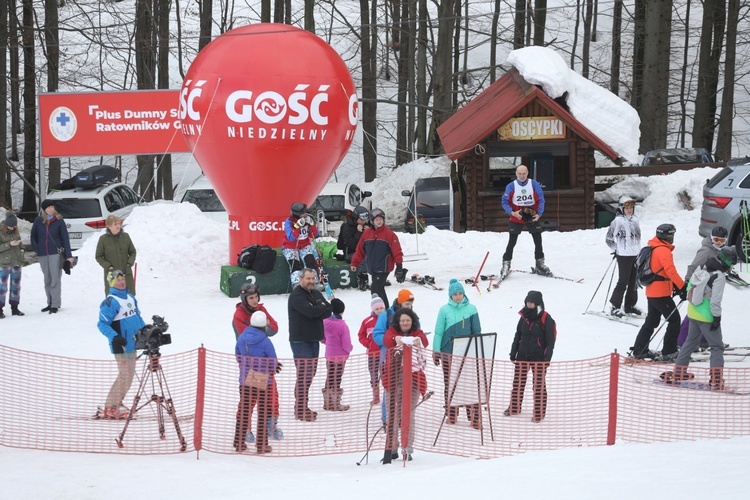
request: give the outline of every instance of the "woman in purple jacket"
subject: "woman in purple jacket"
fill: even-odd
[[[61,306],[61,291],[62,259],[67,259],[72,265],[74,261],[71,251],[67,227],[62,217],[56,210],[52,200],[47,199],[41,203],[42,213],[33,223],[30,238],[32,246],[38,257],[38,260],[44,276],[44,284],[47,301],[47,306],[40,311],[51,314],[56,313]]]
[[[240,370],[239,377],[240,407],[236,417],[236,426],[233,444],[236,451],[241,452],[247,449],[243,438],[251,424],[250,418],[252,406],[258,405],[256,448],[258,454],[270,453],[273,449],[268,445],[267,426],[268,421],[271,417],[270,392],[274,374],[278,367],[276,352],[272,343],[265,333],[267,321],[266,315],[261,311],[255,311],[251,317],[250,326],[246,328],[237,340],[235,351]],[[265,390],[244,385],[246,379],[250,370],[263,373],[269,376]]]
[[[324,338],[322,342],[326,345],[327,374],[325,386],[323,390],[324,400],[324,410],[337,411],[347,411],[351,407],[341,404],[342,393],[341,382],[346,361],[353,348],[348,326],[342,318],[345,306],[341,300],[333,298],[331,304],[333,313],[331,317],[327,318],[323,321],[324,327]]]

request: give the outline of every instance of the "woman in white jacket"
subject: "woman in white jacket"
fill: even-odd
[[[635,261],[641,247],[641,232],[638,218],[634,213],[635,201],[627,196],[622,196],[619,200],[617,214],[610,226],[605,241],[616,257],[619,271],[618,280],[610,299],[611,307],[611,312],[613,316],[621,317],[625,314],[641,315],[642,311],[636,306],[638,298],[636,280]],[[623,301],[624,295],[624,308],[622,307]]]

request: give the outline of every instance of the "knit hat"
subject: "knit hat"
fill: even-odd
[[[14,214],[10,213],[6,218],[3,224],[7,227],[16,227],[17,225],[17,218]]]
[[[544,308],[543,297],[541,292],[533,290],[528,292],[524,302],[531,302],[535,304]]]
[[[376,294],[372,294],[371,306],[371,310],[374,311],[380,307],[385,308],[385,304],[383,300],[380,296]]]
[[[397,300],[399,304],[403,304],[408,301],[413,301],[414,297],[412,293],[407,289],[403,289],[401,290],[400,290],[397,296]]]
[[[335,298],[331,300],[331,304],[333,313],[337,315],[342,315],[345,310],[345,304],[340,299],[336,298]]]
[[[250,321],[250,325],[254,327],[261,328],[265,328],[267,324],[267,320],[266,315],[263,311],[257,311],[252,314]]]
[[[49,207],[52,206],[54,206],[54,202],[53,201],[49,199],[45,199],[41,204],[41,209],[44,210]]]
[[[457,279],[451,279],[449,283],[448,292],[449,298],[452,298],[453,295],[457,293],[465,293],[464,287],[462,285]]]

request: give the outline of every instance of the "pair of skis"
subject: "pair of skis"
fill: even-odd
[[[414,274],[410,276],[410,281],[426,288],[440,291],[445,289],[441,287],[438,287],[435,283],[435,277],[427,275],[423,276],[418,274]]]

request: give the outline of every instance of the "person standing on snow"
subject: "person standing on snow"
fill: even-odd
[[[676,270],[673,259],[675,226],[671,224],[660,224],[656,230],[656,235],[647,243],[652,249],[650,264],[651,271],[656,275],[656,279],[650,284],[646,286],[646,292],[648,309],[646,318],[636,338],[632,351],[633,357],[637,359],[651,358],[660,361],[673,361],[677,356],[677,341],[680,325],[680,316],[672,296],[680,295],[681,300],[686,300],[687,286]],[[668,322],[664,338],[663,349],[661,355],[649,350],[649,343],[652,335],[662,317]]]
[[[541,185],[536,180],[528,178],[529,172],[525,165],[519,165],[516,169],[516,180],[507,185],[501,200],[503,208],[510,217],[509,222],[509,240],[503,258],[502,268],[500,274],[502,280],[509,274],[514,249],[519,235],[525,227],[532,236],[535,248],[535,272],[540,275],[551,276],[551,272],[545,264],[542,243],[542,233],[543,229],[539,221],[544,211],[545,205],[545,199]]]
[[[351,406],[340,403],[343,393],[341,384],[346,362],[353,348],[349,328],[342,316],[345,310],[345,304],[339,299],[335,298],[331,300],[332,315],[324,320],[324,338],[322,342],[326,345],[325,355],[327,366],[327,373],[325,386],[322,391],[324,396],[324,410],[335,411],[347,411]]]
[[[311,269],[317,269],[315,258],[313,254],[313,239],[318,236],[318,229],[312,216],[307,211],[307,206],[301,202],[296,202],[291,205],[290,212],[290,217],[285,220],[284,225],[284,237],[282,243],[282,253],[289,265],[290,273],[300,270],[304,267]]]
[[[21,239],[17,225],[17,217],[13,214],[8,214],[0,228],[0,319],[5,318],[3,310],[7,293],[12,316],[25,316],[19,309],[22,271],[23,263],[23,250],[21,244]],[[10,279],[10,287],[8,288],[8,279]]]
[[[380,364],[380,350],[381,346],[376,343],[373,337],[374,329],[380,314],[385,311],[385,305],[382,299],[376,294],[372,294],[371,305],[371,313],[362,322],[358,334],[359,342],[367,349],[368,361],[368,369],[370,376],[370,383],[372,390],[372,398],[371,405],[380,403],[379,388],[380,372],[379,368]]]
[[[258,409],[256,450],[258,454],[272,453],[272,447],[268,445],[268,437],[267,424],[271,417],[270,393],[274,382],[274,373],[279,371],[275,348],[265,332],[266,323],[266,315],[261,311],[256,311],[251,317],[250,324],[237,339],[235,353],[239,367],[239,387],[240,397],[239,410],[236,416],[236,422],[233,445],[238,453],[246,450],[244,438],[248,429],[251,425],[251,409],[257,404]],[[252,387],[244,384],[251,370],[265,374],[268,378],[265,388]]]
[[[710,385],[712,390],[723,390],[724,346],[721,327],[722,310],[721,305],[726,280],[725,276],[739,260],[734,247],[723,247],[716,256],[709,258],[704,267],[694,272],[688,286],[688,306],[689,330],[688,337],[678,355],[673,372],[665,372],[664,379],[667,384],[692,379],[693,375],[687,372],[691,354],[700,342],[700,338],[705,337],[710,347]]]
[[[547,397],[546,382],[546,372],[552,357],[556,339],[556,323],[546,311],[541,292],[532,290],[528,292],[524,302],[524,307],[519,311],[520,315],[510,353],[510,359],[514,364],[514,373],[510,405],[504,412],[505,417],[521,413],[522,405],[528,370],[532,371],[534,407],[532,421],[536,423],[541,422],[546,416]]]
[[[110,348],[117,361],[118,375],[109,392],[103,410],[97,413],[100,418],[111,419],[126,419],[129,413],[127,409],[121,408],[123,400],[131,387],[135,371],[135,366],[137,355],[135,348],[135,336],[145,325],[138,307],[137,299],[132,295],[128,293],[125,274],[122,270],[116,269],[109,273],[110,292],[106,299],[101,303],[98,324],[98,329],[109,340]]]
[[[720,226],[715,226],[712,230],[710,235],[703,239],[701,245],[692,262],[687,268],[685,276],[685,282],[689,282],[694,272],[711,260],[717,257],[720,250],[725,247],[728,240],[728,233],[726,229]],[[689,320],[686,315],[681,325],[678,340],[678,345],[682,346],[687,338],[689,326]],[[708,344],[705,338],[701,336],[699,348],[704,350],[708,348]]]
[[[616,257],[618,269],[618,280],[610,299],[612,316],[623,317],[625,313],[639,316],[643,313],[636,305],[638,298],[636,279],[637,275],[635,268],[635,262],[641,247],[641,232],[638,218],[635,214],[635,201],[628,196],[622,196],[619,200],[616,216],[610,225],[606,236],[605,241]],[[622,308],[623,296],[624,296],[624,309]]]
[[[105,291],[105,297],[109,292],[109,285],[107,282],[107,274],[114,269],[122,269],[126,274],[126,282],[129,293],[136,296],[135,285],[135,281],[132,269],[135,263],[137,253],[130,237],[122,228],[123,219],[113,215],[109,215],[106,220],[106,232],[98,239],[95,255],[96,260],[103,269],[104,273]]]
[[[251,317],[255,312],[260,311],[264,313],[266,318],[266,324],[264,328],[267,337],[273,337],[278,331],[278,322],[269,314],[264,305],[260,303],[259,286],[254,283],[246,282],[240,288],[240,302],[236,304],[232,325],[235,335],[235,341],[250,325]],[[283,431],[278,427],[279,407],[279,397],[277,384],[274,378],[270,387],[269,402],[271,409],[271,415],[267,424],[267,431],[269,438],[276,440],[283,440]],[[249,426],[245,441],[255,443],[255,436]],[[252,416],[253,407],[252,404],[249,408],[249,420]],[[283,366],[279,362],[279,370]]]
[[[369,224],[370,213],[362,206],[356,206],[352,213],[342,225],[337,242],[337,248],[342,251],[346,262],[350,264],[360,239]],[[358,281],[358,288],[363,291],[368,290],[369,288],[367,269],[365,263],[361,263],[356,269],[356,274]]]
[[[442,365],[444,385],[445,412],[448,424],[455,424],[459,411],[459,407],[449,405],[450,395],[450,378],[452,355],[452,339],[457,336],[476,335],[481,333],[481,326],[477,309],[465,295],[465,291],[462,284],[457,279],[451,279],[448,288],[449,301],[439,309],[434,332],[433,359],[435,365]],[[471,405],[467,409],[472,427],[479,429],[481,425],[478,405]]]
[[[388,308],[389,301],[385,291],[385,285],[388,274],[395,268],[395,275],[397,283],[404,283],[407,270],[402,267],[403,254],[399,240],[395,233],[385,225],[385,213],[380,208],[374,208],[371,213],[372,226],[365,229],[360,239],[351,262],[351,270],[356,272],[359,265],[364,262],[366,263],[367,271],[371,276],[371,291],[379,295]]]

